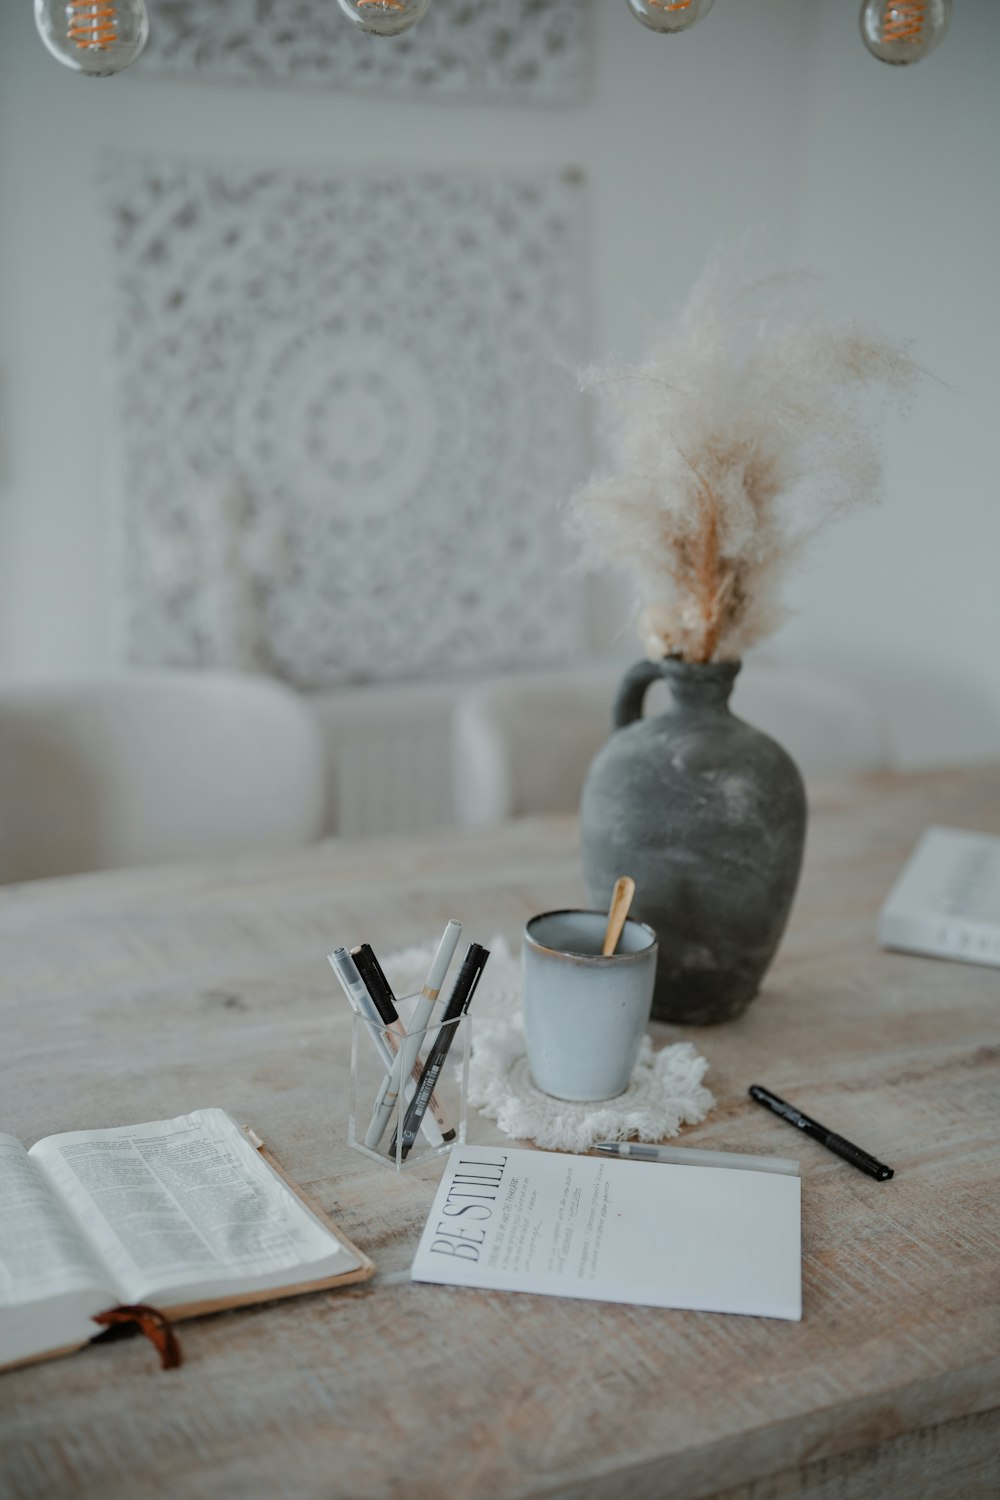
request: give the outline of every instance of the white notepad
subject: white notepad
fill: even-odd
[[[458,1146],[453,1149],[418,1248],[411,1272],[413,1280],[645,1305],[758,1315],[795,1320],[801,1319],[800,1179],[796,1176],[714,1167],[680,1166],[492,1147]]]

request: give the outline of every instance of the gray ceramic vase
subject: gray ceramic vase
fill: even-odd
[[[655,928],[659,939],[659,957],[652,1015],[656,1020],[695,1024],[719,1023],[739,1016],[753,998],[784,932],[801,868],[806,822],[806,801],[801,775],[788,754],[766,735],[732,715],[727,704],[740,662],[694,664],[671,658],[657,663],[640,662],[625,675],[615,703],[612,736],[593,761],[584,787],[581,808],[584,872],[591,905],[606,908],[617,876],[630,873],[638,884],[631,915]],[[646,689],[662,676],[673,695],[669,710],[648,720],[641,717]]]

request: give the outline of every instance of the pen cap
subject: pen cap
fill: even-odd
[[[489,956],[489,951],[476,943],[471,943],[464,958],[446,1009],[446,1016],[451,1014],[466,1013],[468,1009]]]
[[[336,975],[353,1009],[370,1021],[381,1024],[381,1017],[349,951],[343,946],[328,955],[328,960]]]
[[[336,974],[343,988],[352,1000],[358,988],[365,988],[351,953],[342,945],[328,955],[328,961]]]
[[[365,942],[350,951],[360,976],[379,1015],[387,1027],[398,1019],[398,1013],[393,992],[370,945]]]
[[[824,1143],[828,1148],[863,1172],[879,1181],[889,1181],[894,1175],[893,1170],[863,1149],[836,1133],[829,1133]]]
[[[430,967],[424,987],[423,992],[427,998],[436,999],[444,980],[453,957],[462,929],[462,923],[453,919],[448,922]]]

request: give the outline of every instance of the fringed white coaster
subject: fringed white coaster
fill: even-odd
[[[491,954],[473,1002],[473,1051],[470,1066],[469,1101],[514,1138],[532,1140],[542,1148],[583,1152],[599,1141],[629,1138],[653,1142],[679,1133],[681,1125],[701,1122],[716,1101],[702,1081],[709,1064],[688,1041],[670,1045],[655,1053],[647,1035],[628,1089],[615,1099],[591,1104],[560,1101],[540,1091],[532,1082],[527,1061],[521,1007],[521,967],[505,939],[497,937],[489,945]],[[399,995],[419,990],[434,950],[430,946],[409,949],[385,960],[388,977]]]

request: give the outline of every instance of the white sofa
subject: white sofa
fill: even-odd
[[[212,672],[132,671],[120,674],[0,686],[0,881],[10,881],[89,870],[297,845],[320,836],[326,817],[323,750],[316,719],[291,689],[261,676]]]

